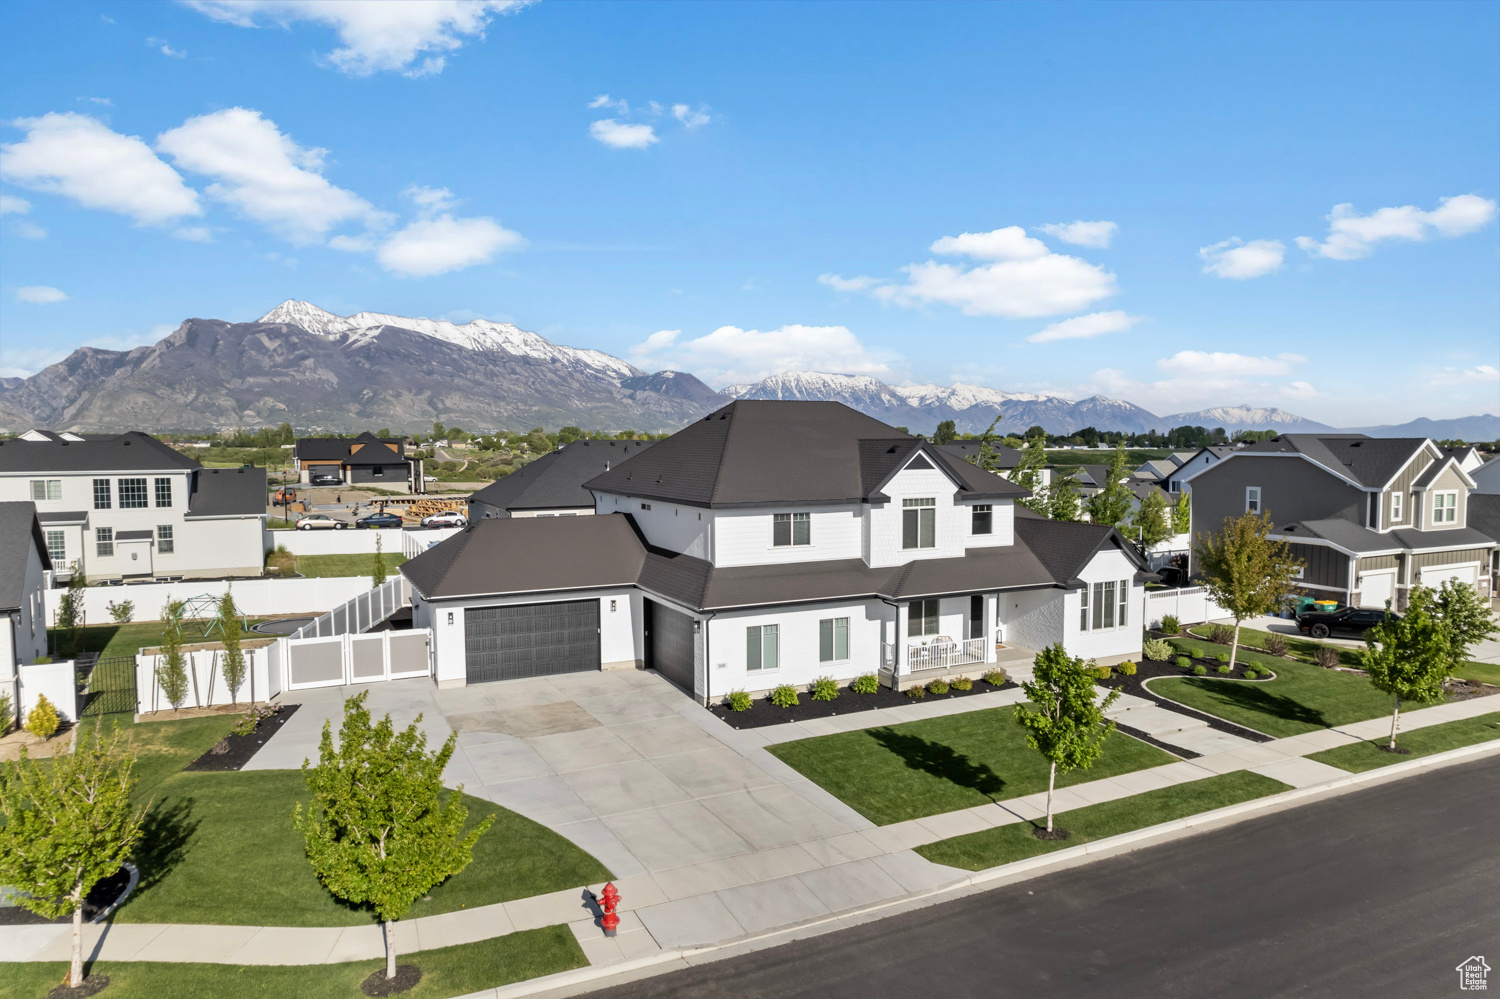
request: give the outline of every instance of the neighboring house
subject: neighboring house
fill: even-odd
[[[1486,494],[1500,494],[1500,457],[1491,459],[1468,473],[1476,484],[1475,492]]]
[[[1475,491],[1470,493],[1468,500],[1468,525],[1498,544],[1492,552],[1487,570],[1491,580],[1490,591],[1491,595],[1500,594],[1500,493],[1484,493]]]
[[[90,582],[160,578],[254,576],[262,574],[267,488],[266,470],[248,467],[211,470],[142,432],[84,436],[33,431],[17,439],[0,442],[0,500],[34,501],[51,562],[58,571],[82,571]]]
[[[1496,542],[1469,524],[1470,495],[1475,483],[1454,458],[1426,438],[1376,439],[1360,435],[1287,434],[1238,449],[1197,472],[1188,482],[1192,496],[1192,533],[1197,536],[1219,530],[1225,520],[1249,512],[1266,512],[1274,521],[1271,537],[1289,542],[1294,553],[1307,563],[1300,584],[1310,592],[1359,606],[1403,608],[1413,585],[1435,586],[1448,577],[1475,585],[1483,597],[1491,593],[1490,567]]]
[[[563,516],[592,515],[595,511],[593,494],[582,484],[650,446],[654,441],[578,440],[540,457],[474,493],[468,502],[469,521],[509,517]]]
[[[785,683],[803,687],[824,674],[842,681],[870,672],[900,686],[952,671],[982,672],[1000,653],[1029,664],[1032,651],[1060,641],[1074,654],[1110,663],[1140,656],[1145,565],[1133,547],[1111,528],[1048,521],[1014,505],[1026,490],[953,454],[834,402],[738,400],[584,483],[595,497],[596,517],[485,519],[401,566],[414,591],[414,624],[433,629],[436,678],[440,686],[605,668],[653,667],[706,702],[736,689],[761,690]]]
[[[294,445],[294,468],[301,483],[317,485],[347,485],[364,484],[414,492],[424,492],[421,459],[407,457],[404,438],[379,438],[367,431],[353,438],[299,438]]]
[[[1174,473],[1195,456],[1196,451],[1171,452],[1166,458],[1147,460],[1132,475],[1133,480],[1157,483],[1166,488],[1166,484]]]
[[[1012,479],[1016,470],[1024,459],[1024,450],[991,444],[995,473],[1007,479]],[[942,451],[973,463],[980,461],[983,446],[977,441],[960,441],[935,446]],[[1044,486],[1050,483],[1054,467],[1049,463],[1042,468],[1039,482]]]
[[[1458,463],[1460,468],[1467,473],[1471,473],[1486,462],[1483,453],[1475,445],[1463,445],[1454,447],[1445,447],[1441,449],[1445,455],[1453,457]]]
[[[45,572],[53,568],[34,503],[27,501],[2,501],[0,505],[0,601],[0,690],[9,694],[12,711],[21,703],[18,667],[46,654],[47,626],[44,598]],[[0,733],[5,730],[5,719],[0,719]]]
[[[1186,482],[1204,469],[1218,462],[1238,450],[1238,446],[1228,445],[1216,445],[1202,448],[1185,459],[1180,466],[1168,475],[1164,488],[1170,493],[1175,494],[1183,491]]]

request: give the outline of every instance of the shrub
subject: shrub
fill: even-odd
[[[789,684],[782,684],[772,690],[768,699],[775,706],[785,708],[796,706],[800,703],[798,691]]]
[[[1217,672],[1222,675],[1231,675],[1232,669],[1227,663],[1218,667],[1217,668]]]
[[[249,736],[255,731],[260,721],[273,716],[281,710],[281,706],[278,702],[252,706],[245,714],[241,716],[232,729],[233,734],[241,736]]]
[[[1215,655],[1215,659],[1222,664],[1228,664],[1230,661],[1230,657],[1228,653],[1219,653]]]
[[[1285,637],[1269,633],[1264,640],[1263,647],[1266,654],[1280,658],[1286,656],[1289,650],[1289,643]]]
[[[1160,628],[1159,630],[1165,634],[1174,635],[1179,634],[1181,629],[1178,619],[1172,615],[1164,615],[1161,620]]]
[[[1134,676],[1137,672],[1137,664],[1132,661],[1126,661],[1119,664],[1117,668],[1120,673],[1125,676]]]
[[[1185,669],[1191,668],[1192,663],[1188,656],[1178,656],[1175,660],[1175,664],[1178,668]]]
[[[731,691],[727,696],[725,702],[729,709],[738,712],[742,712],[750,709],[752,705],[752,700],[749,694],[742,689]]]
[[[13,720],[11,696],[8,692],[0,691],[0,736],[8,734]]]
[[[1207,671],[1206,667],[1201,664],[1193,666],[1193,673],[1197,676],[1202,676],[1206,675]]]
[[[1008,682],[1008,676],[1005,670],[1001,668],[994,668],[986,672],[983,677],[984,681],[990,685],[998,687]]]
[[[1215,624],[1210,627],[1208,640],[1215,644],[1228,645],[1233,642],[1234,634],[1233,629],[1227,625],[1219,624]]]
[[[970,691],[973,686],[973,680],[966,676],[953,677],[949,682],[952,689],[960,691]]]
[[[1093,667],[1093,671],[1097,680],[1107,680],[1111,678],[1113,671],[1112,667],[1105,665],[1103,666],[1097,666]]]
[[[1250,667],[1245,667],[1243,675],[1246,680],[1254,680],[1258,675],[1256,670]]]
[[[264,566],[269,570],[274,570],[281,575],[289,575],[295,571],[295,558],[284,545],[277,545],[275,549],[267,553]]]
[[[1339,665],[1339,655],[1337,650],[1328,646],[1321,646],[1315,650],[1314,657],[1314,662],[1319,666],[1325,668],[1332,668]]]
[[[1143,642],[1143,657],[1152,661],[1163,662],[1169,661],[1172,656],[1172,645],[1164,639],[1152,639]]]
[[[941,677],[930,682],[927,686],[928,691],[933,694],[937,695],[948,694],[950,687],[949,683]]]
[[[927,688],[919,684],[907,688],[904,693],[909,697],[915,699],[920,699],[926,696],[927,692]]]
[[[810,688],[810,697],[816,701],[831,701],[839,696],[838,684],[830,676],[822,676],[815,679]]]
[[[133,620],[134,604],[132,600],[123,600],[118,603],[111,601],[107,604],[107,609],[113,621],[117,623],[128,623]]]
[[[32,665],[45,665],[53,663],[54,660],[49,656],[43,655],[43,656],[34,657]]]
[[[44,741],[56,733],[60,725],[60,719],[55,708],[45,695],[40,695],[36,704],[28,715],[25,725],[25,730],[40,740]]]
[[[873,673],[867,673],[856,677],[850,684],[851,691],[857,694],[873,694],[877,692],[879,685],[877,674]]]

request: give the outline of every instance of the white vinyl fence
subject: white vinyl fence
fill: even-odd
[[[283,546],[294,555],[369,554],[373,556],[378,538],[383,554],[401,554],[404,550],[403,536],[407,533],[403,528],[351,529],[323,529],[302,531],[291,529],[278,529],[267,532],[267,551]],[[420,530],[419,534],[433,533]]]
[[[236,605],[244,616],[263,618],[284,615],[300,615],[327,610],[371,589],[372,576],[280,579],[274,578],[221,581],[184,580],[176,582],[122,586],[88,587],[83,591],[85,619],[90,626],[111,621],[107,605],[111,602],[133,601],[135,620],[157,620],[164,605],[171,599],[187,599],[203,595],[221,596],[227,590],[233,593]],[[49,622],[54,621],[66,588],[52,588],[44,591]]]
[[[328,637],[352,633],[364,633],[397,611],[411,603],[411,586],[404,576],[398,575],[378,587],[368,588],[294,632],[289,637],[295,639]]]
[[[270,646],[242,649],[246,668],[244,677],[236,696],[232,696],[222,674],[223,649],[206,649],[183,653],[189,682],[183,708],[191,708],[265,701],[281,688],[272,684]],[[136,659],[136,688],[138,709],[141,713],[171,709],[172,705],[160,691],[157,674],[163,657],[156,654],[137,654]]]
[[[20,724],[24,724],[26,717],[43,695],[52,703],[61,718],[67,721],[78,721],[79,703],[74,660],[65,660],[46,664],[19,664],[19,714]]]
[[[1229,617],[1229,613],[1210,599],[1204,587],[1188,587],[1176,589],[1148,590],[1145,595],[1145,620],[1150,627],[1159,627],[1163,616],[1169,615],[1175,617],[1182,625],[1199,624],[1213,619]]]
[[[286,688],[291,690],[421,677],[431,675],[431,631],[422,630],[392,630],[361,634],[343,634],[326,637],[279,640],[277,644]]]
[[[459,533],[464,529],[455,527],[403,532],[403,546],[402,553],[408,558],[413,558],[430,548]]]

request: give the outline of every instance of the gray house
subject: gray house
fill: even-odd
[[[423,492],[422,460],[406,456],[404,438],[380,438],[366,431],[353,438],[328,437],[298,439],[294,446],[294,466],[301,482],[316,485],[336,485],[365,484],[415,492]]]
[[[44,597],[44,574],[53,567],[35,504],[28,501],[0,501],[0,576],[0,691],[9,695],[13,713],[21,703],[19,667],[45,654],[47,647],[46,616]],[[16,719],[0,717],[0,733],[6,729],[6,722]]]
[[[1413,585],[1436,586],[1449,577],[1473,585],[1486,598],[1491,593],[1490,567],[1497,542],[1469,524],[1469,497],[1475,483],[1456,458],[1426,438],[1376,439],[1357,434],[1327,435],[1287,434],[1232,451],[1193,474],[1184,484],[1191,494],[1193,536],[1218,531],[1226,519],[1261,511],[1273,518],[1272,537],[1286,541],[1306,564],[1301,585],[1310,593],[1358,606],[1403,608]]]
[[[540,457],[474,493],[468,503],[469,522],[495,518],[593,515],[595,511],[594,494],[584,487],[584,483],[650,447],[655,441],[578,440]]]

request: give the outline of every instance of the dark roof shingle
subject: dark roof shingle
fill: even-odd
[[[133,431],[117,435],[96,437],[80,441],[50,440],[46,441],[8,440],[0,441],[0,472],[109,472],[162,471],[199,468],[199,463],[144,433]]]
[[[28,546],[35,547],[44,570],[53,568],[47,553],[46,542],[37,518],[35,504],[29,501],[0,501],[0,565],[6,568],[0,572],[0,611],[18,610],[26,603],[27,595],[25,591],[27,552]]]
[[[245,466],[238,468],[201,468],[192,478],[192,491],[188,502],[187,519],[218,517],[253,516],[266,513],[268,500],[266,468]]]
[[[650,441],[580,440],[542,456],[474,493],[470,500],[506,510],[519,510],[594,507],[594,496],[583,484],[626,460],[639,455],[656,442]]]

